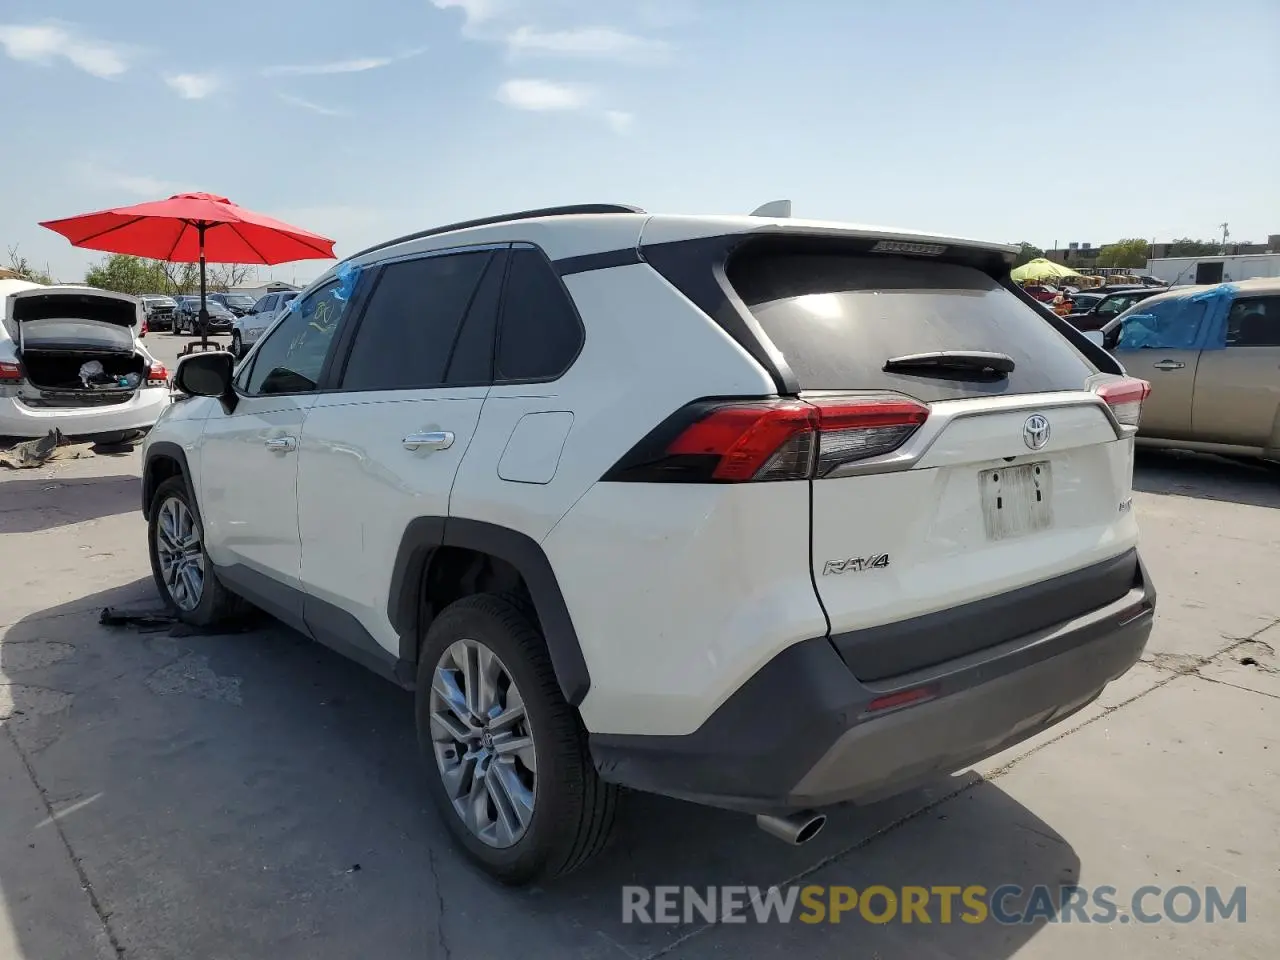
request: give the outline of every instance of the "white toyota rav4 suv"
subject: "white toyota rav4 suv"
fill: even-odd
[[[1139,559],[1131,490],[1134,436],[1148,385],[1007,281],[1013,248],[944,237],[792,219],[653,215],[625,206],[593,205],[532,211],[429,230],[357,254],[309,286],[236,367],[225,352],[183,358],[174,381],[180,394],[145,445],[143,503],[156,582],[184,620],[209,625],[245,600],[415,692],[417,727],[434,799],[462,848],[501,881],[525,883],[574,869],[606,842],[619,785],[750,813],[772,834],[801,843],[822,828],[824,806],[893,795],[1008,747],[1080,710],[1139,658],[1152,627],[1155,594]]]

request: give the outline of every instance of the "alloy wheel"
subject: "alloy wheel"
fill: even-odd
[[[157,556],[163,580],[173,602],[184,611],[194,610],[199,604],[203,595],[205,579],[205,564],[200,530],[191,511],[183,501],[176,497],[170,497],[163,502],[158,513],[155,536]]]
[[[509,671],[498,656],[480,641],[462,638],[451,645],[440,658],[434,671],[430,700],[430,724],[433,750],[445,790],[455,811],[471,834],[490,847],[507,848],[519,841],[529,827],[535,806],[537,773],[533,734],[523,699]]]

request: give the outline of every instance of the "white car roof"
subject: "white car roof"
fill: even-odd
[[[977,248],[1005,254],[1016,254],[1017,246],[943,234],[835,221],[752,216],[654,214],[620,206],[606,212],[577,213],[573,207],[562,208],[565,212],[532,211],[489,220],[443,227],[391,241],[349,257],[325,272],[310,285],[309,290],[328,281],[341,263],[365,265],[389,259],[455,247],[518,242],[530,242],[542,248],[553,261],[637,247],[641,244],[672,242],[733,234],[807,233],[812,235],[862,237],[909,243],[926,243]]]

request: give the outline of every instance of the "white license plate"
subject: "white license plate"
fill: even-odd
[[[1004,540],[1047,529],[1053,525],[1051,464],[1045,461],[980,471],[979,480],[985,528],[989,540]]]

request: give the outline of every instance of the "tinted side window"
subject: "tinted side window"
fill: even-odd
[[[342,389],[350,391],[420,389],[443,385],[447,363],[463,318],[492,255],[491,251],[434,256],[392,263],[383,268],[355,336],[342,381]]]
[[[1097,309],[1097,313],[1101,315],[1107,315],[1114,316],[1125,310],[1130,303],[1125,301],[1124,298],[1114,296],[1107,298],[1100,303]]]
[[[258,304],[256,309],[260,312],[267,312],[275,309],[276,295],[270,295],[263,298]]]
[[[498,317],[504,277],[508,259],[507,251],[499,251],[492,257],[473,299],[462,327],[458,334],[446,373],[446,384],[491,384],[493,380],[493,358]]]
[[[1228,315],[1226,346],[1248,347],[1253,346],[1280,346],[1280,297],[1263,297],[1235,300]]]
[[[258,349],[245,385],[246,392],[252,395],[311,392],[315,390],[347,303],[337,297],[337,282],[332,282],[305,299],[301,308],[290,311],[280,323],[274,327]]]
[[[583,332],[577,313],[557,275],[540,252],[526,249],[514,249],[512,253],[504,295],[495,373],[497,380],[537,380],[552,379],[563,373],[575,358],[582,344]]]

